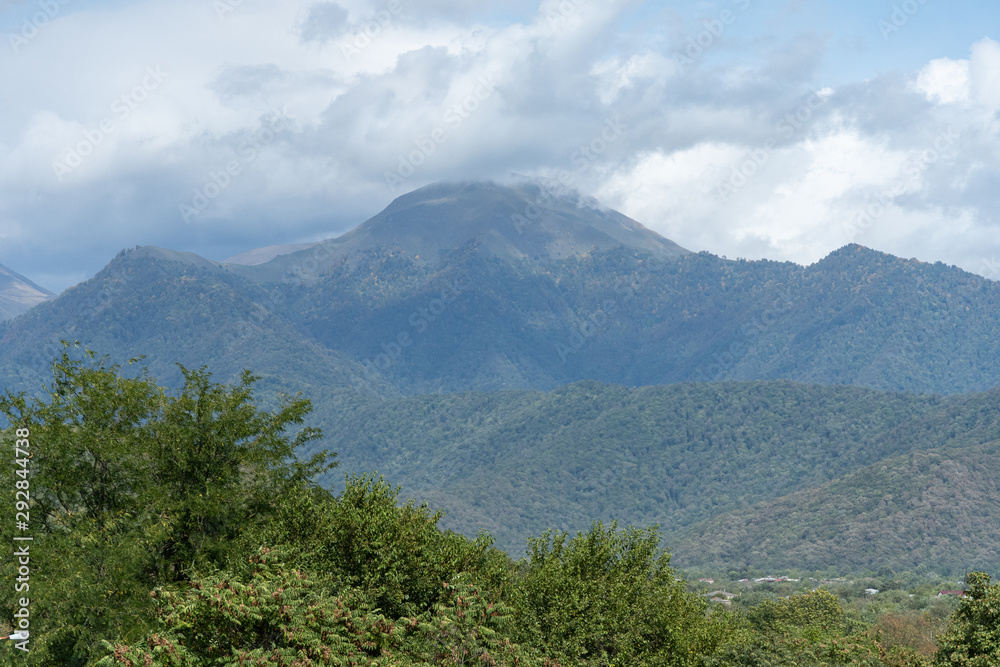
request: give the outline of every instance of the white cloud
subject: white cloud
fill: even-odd
[[[933,60],[920,71],[916,78],[915,87],[926,95],[929,100],[942,104],[971,101],[989,111],[1000,110],[1000,43],[992,39],[986,38],[972,45],[970,59],[954,60],[947,58]]]
[[[988,38],[974,44],[970,63],[970,80],[972,97],[980,104],[993,111],[1000,110],[1000,43]]]
[[[824,90],[815,109],[803,106],[824,53],[823,41],[805,37],[747,39],[736,34],[751,27],[750,15],[713,47],[713,56],[681,68],[653,19],[623,24],[621,18],[642,3],[629,1],[562,0],[468,3],[456,0],[400,1],[401,11],[387,13],[390,2],[291,0],[283,4],[244,0],[221,20],[205,0],[146,0],[60,14],[15,57],[0,59],[0,87],[20,91],[0,108],[0,233],[8,234],[2,249],[67,265],[66,275],[78,276],[83,264],[96,269],[120,247],[146,242],[227,256],[251,247],[343,232],[379,210],[391,197],[384,175],[433,141],[399,192],[442,178],[501,177],[512,171],[552,176],[567,170],[575,184],[693,250],[811,262],[848,241],[842,228],[888,188],[893,191],[876,222],[861,230],[856,241],[977,268],[981,254],[999,255],[1000,193],[1000,44],[988,38],[972,45],[969,59],[935,58],[914,71]],[[243,169],[194,224],[185,224],[177,210],[209,176],[235,159]],[[71,175],[59,183],[51,162],[84,139],[108,117],[115,127]],[[111,111],[113,103],[139,86],[149,66],[161,66],[170,76],[122,119]],[[239,151],[275,110],[286,110],[293,119],[248,161]],[[719,186],[766,142],[766,161],[733,195],[720,199]],[[591,158],[581,159],[581,150],[598,139],[611,118],[625,129]],[[957,136],[932,162],[919,158],[949,126]],[[495,91],[476,97],[484,78],[496,82]],[[789,132],[778,129],[806,110]],[[438,128],[447,132],[442,141],[430,139]]]
[[[919,72],[916,83],[917,89],[924,93],[928,99],[944,104],[969,100],[969,60],[954,60],[943,58],[932,61]]]
[[[648,52],[640,55],[634,55],[627,58],[617,57],[594,64],[591,72],[598,82],[597,88],[601,103],[605,105],[611,105],[618,99],[622,91],[641,81],[664,82],[681,70],[680,64],[675,60],[654,52]]]

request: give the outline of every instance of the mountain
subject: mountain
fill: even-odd
[[[473,247],[483,256],[510,260],[551,261],[622,247],[664,258],[686,255],[691,253],[631,219],[575,192],[556,192],[531,183],[506,186],[490,182],[435,183],[397,198],[384,210],[346,234],[293,251],[298,246],[272,246],[245,253],[226,261],[235,264],[251,264],[255,269],[247,270],[234,265],[233,270],[255,279],[274,279],[299,267],[310,260],[319,263],[311,272],[328,270],[347,259],[375,250],[397,254],[427,263],[437,263],[455,250]],[[275,258],[266,262],[259,261],[273,253]]]
[[[64,350],[60,341],[80,341],[81,345],[123,364],[130,358],[145,356],[144,365],[167,386],[179,386],[183,381],[177,363],[194,369],[207,364],[219,381],[234,381],[245,368],[262,377],[261,389],[270,394],[303,392],[330,400],[337,398],[330,389],[393,394],[392,388],[371,379],[360,385],[364,369],[335,350],[327,349],[300,333],[294,325],[279,314],[280,304],[264,289],[195,254],[147,247],[122,252],[94,278],[68,289],[53,300],[41,304],[17,318],[0,324],[0,386],[11,390],[34,392],[50,379],[49,363]]]
[[[22,314],[38,304],[54,298],[53,293],[40,287],[21,275],[4,266],[0,265],[0,320],[8,320]]]
[[[302,244],[280,245],[273,245],[255,249],[241,253],[223,260],[222,264],[237,264],[250,266],[254,266],[266,263],[281,255],[289,254],[318,245],[318,243],[304,243]]]
[[[904,564],[934,557],[937,567],[962,568],[959,545],[968,544],[983,564],[994,557],[980,542],[962,542],[961,531],[1000,529],[979,515],[999,516],[1000,493],[989,486],[991,451],[982,450],[983,468],[970,468],[973,450],[1000,440],[997,387],[1000,376],[1000,285],[952,267],[899,258],[850,244],[809,267],[769,261],[730,261],[705,253],[689,253],[625,217],[575,195],[548,195],[538,186],[460,183],[434,185],[403,197],[347,235],[305,248],[271,247],[244,255],[241,263],[214,261],[189,253],[149,246],[121,252],[95,277],[0,324],[0,388],[34,393],[48,377],[48,365],[69,339],[121,363],[142,354],[150,372],[170,387],[180,384],[178,364],[210,367],[218,381],[233,381],[244,367],[261,376],[260,397],[272,405],[278,393],[302,393],[315,402],[312,422],[328,434],[320,444],[340,453],[342,468],[324,482],[335,486],[341,473],[376,469],[417,498],[448,510],[447,525],[467,533],[489,529],[503,546],[518,553],[526,536],[551,526],[577,530],[600,518],[662,524],[681,564],[778,563],[782,553],[796,553],[796,563],[865,564],[869,552],[847,549],[888,519],[929,535],[948,549],[923,551],[899,537],[888,551],[870,551],[887,562]],[[865,486],[882,464],[901,473],[879,478],[896,500],[882,508],[877,486]],[[953,522],[927,523],[953,501],[970,509]],[[969,468],[964,477],[949,476],[949,460]],[[945,492],[961,478],[969,482],[959,495]]]
[[[433,263],[398,250],[374,248],[340,260],[313,258],[316,248],[238,272],[284,298],[288,316],[315,340],[360,362],[404,393],[522,388],[549,389],[584,378],[635,386],[690,381],[773,379],[865,386],[892,391],[955,393],[990,389],[1000,376],[1000,285],[952,267],[897,258],[858,246],[847,246],[809,267],[766,261],[729,261],[704,253],[660,259],[623,246],[564,259],[499,258],[471,246],[449,252]]]
[[[809,267],[768,261],[730,261],[705,253],[691,254],[629,219],[575,195],[546,195],[539,186],[446,182],[398,198],[387,209],[344,236],[291,253],[287,247],[250,254],[258,259],[281,252],[265,263],[250,265],[215,262],[192,254],[146,247],[120,255],[101,274],[104,287],[68,290],[48,308],[0,328],[0,381],[45,370],[16,350],[23,344],[39,359],[49,355],[60,338],[78,339],[115,355],[128,348],[168,365],[167,351],[215,363],[216,339],[231,337],[269,350],[276,370],[284,353],[298,359],[332,355],[354,365],[355,372],[330,374],[322,386],[417,394],[442,391],[491,391],[515,388],[548,390],[585,379],[635,386],[697,381],[773,379],[861,386],[884,390],[949,394],[990,389],[1000,377],[1000,285],[951,267],[898,258],[852,244]],[[113,328],[86,313],[114,303],[114,318],[127,310],[134,319]],[[275,352],[258,320],[271,317],[285,331]],[[201,307],[227,294],[224,318]],[[185,345],[163,338],[183,320]],[[238,359],[256,364],[255,356],[226,353],[226,373]],[[159,309],[179,313],[161,327]],[[114,300],[102,297],[100,290],[113,290]],[[46,351],[30,341],[48,341]],[[119,273],[133,278],[107,281]]]

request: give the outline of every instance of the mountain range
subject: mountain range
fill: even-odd
[[[315,419],[346,472],[378,469],[412,495],[447,509],[446,524],[469,534],[488,528],[511,553],[523,549],[525,537],[550,527],[585,529],[594,518],[661,524],[680,564],[717,567],[874,566],[962,568],[964,559],[1000,565],[995,549],[970,533],[999,527],[1000,496],[989,480],[995,455],[991,389],[1000,383],[1000,285],[950,266],[899,258],[853,244],[812,265],[727,259],[690,251],[591,199],[534,184],[439,183],[405,195],[347,234],[320,243],[263,247],[220,261],[152,246],[124,250],[94,277],[53,298],[38,287],[35,306],[0,324],[0,388],[37,391],[65,338],[121,362],[136,355],[165,384],[176,387],[182,377],[176,365],[209,366],[218,381],[232,381],[244,367],[261,376],[261,395],[302,392],[315,403]],[[858,549],[859,540],[877,540],[886,524],[924,537],[892,540],[887,548]],[[967,512],[947,514],[950,498]]]

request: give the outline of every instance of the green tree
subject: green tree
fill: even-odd
[[[991,577],[982,571],[968,574],[966,581],[966,597],[962,599],[958,608],[954,613],[948,629],[938,642],[938,651],[935,657],[935,665],[958,665],[970,667],[984,667],[1000,664],[1000,584],[991,584]]]
[[[311,575],[286,566],[287,551],[263,549],[249,559],[255,569],[246,584],[222,574],[191,582],[191,586],[180,592],[158,589],[153,593],[158,603],[159,627],[139,642],[130,645],[105,641],[101,643],[107,655],[95,663],[98,667],[118,665],[155,665],[165,667],[224,665],[269,665],[291,667],[305,665],[367,665],[399,644],[397,629],[358,592],[349,590],[331,596],[328,586]]]
[[[265,519],[274,497],[308,487],[313,476],[334,466],[324,451],[303,462],[295,459],[295,449],[320,436],[316,429],[302,428],[290,435],[310,410],[309,401],[286,397],[275,412],[259,411],[253,399],[254,376],[245,372],[236,386],[213,384],[207,370],[184,371],[185,384],[179,392],[169,393],[144,371],[127,376],[122,367],[87,352],[75,359],[67,349],[52,365],[53,381],[40,397],[5,392],[0,398],[0,410],[9,426],[3,433],[4,444],[13,452],[16,428],[29,429],[32,554],[32,661],[36,664],[83,665],[99,638],[141,636],[154,622],[148,591],[158,585],[185,582],[196,567],[223,568],[233,553],[233,539],[241,530]],[[11,583],[0,591],[0,615],[11,616],[15,594]],[[3,489],[14,489],[11,465],[0,466]],[[7,582],[12,582],[14,567],[6,558],[0,567]],[[9,545],[12,527],[5,523],[1,532]]]
[[[516,624],[522,642],[567,665],[694,665],[722,642],[724,624],[720,619],[706,616],[707,603],[688,591],[669,566],[669,554],[660,550],[657,528],[617,530],[617,523],[607,527],[597,521],[588,533],[569,539],[565,532],[550,532],[529,541],[529,560],[519,584]]]
[[[513,565],[505,553],[496,549],[487,534],[472,540],[438,527],[442,512],[433,512],[425,505],[399,502],[399,490],[374,473],[348,476],[343,493],[338,498],[322,490],[285,496],[276,504],[269,521],[258,530],[244,531],[240,547],[242,551],[251,551],[261,545],[295,544],[295,564],[302,569],[326,573],[342,585],[365,590],[380,610],[391,618],[417,615],[429,610],[446,593],[441,584],[462,573],[471,574],[474,582],[496,600],[506,595]]]
[[[779,601],[765,600],[748,612],[747,618],[755,628],[764,632],[775,632],[788,627],[804,628],[812,627],[827,631],[840,632],[847,629],[847,617],[836,596],[825,590],[820,589],[807,594],[797,595]]]
[[[442,600],[420,615],[389,620],[374,606],[368,593],[349,587],[331,592],[330,579],[294,569],[288,564],[295,560],[294,550],[288,546],[273,550],[264,547],[249,559],[254,569],[246,582],[219,574],[195,581],[182,592],[156,590],[159,626],[140,641],[130,644],[102,641],[105,654],[94,667],[136,666],[177,667],[216,667],[244,665],[370,667],[488,666],[493,667],[559,667],[510,641],[511,608],[494,602],[463,575],[442,584]]]

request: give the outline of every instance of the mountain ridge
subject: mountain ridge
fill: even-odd
[[[14,318],[29,310],[36,305],[55,298],[55,294],[39,286],[24,276],[5,266],[0,265],[0,321]]]
[[[113,353],[120,345],[130,348],[145,335],[151,357],[169,348],[155,328],[140,336],[129,329],[156,315],[150,305],[184,311],[191,340],[208,350],[214,337],[248,340],[261,331],[261,312],[287,329],[282,355],[305,356],[312,345],[339,355],[361,367],[360,375],[336,373],[353,390],[370,382],[402,393],[529,388],[545,390],[582,379],[636,386],[692,381],[779,379],[864,386],[885,390],[955,394],[992,388],[1000,377],[1000,285],[952,267],[903,259],[852,244],[807,267],[788,262],[728,260],[703,252],[658,256],[622,245],[546,260],[496,254],[469,239],[466,246],[440,251],[434,262],[398,247],[359,248],[341,256],[315,256],[323,244],[252,266],[225,264],[190,253],[148,246],[123,252],[105,268],[101,293],[74,286],[52,301],[61,305],[32,318],[37,328],[16,347],[46,340],[51,353],[60,339],[103,342],[100,352]],[[24,355],[0,344],[0,368],[9,378],[45,373],[38,360],[28,367],[19,366]],[[465,190],[452,185],[421,190],[389,210],[404,212]],[[132,323],[100,328],[90,314],[115,306],[129,310]],[[0,329],[0,340],[12,343],[12,333],[27,331],[15,318]],[[122,276],[145,274],[144,261],[150,268],[139,293]],[[466,285],[457,299],[439,300],[446,285]],[[155,293],[157,280],[164,291],[191,303],[167,303]],[[475,184],[467,210],[476,211],[483,201]],[[208,300],[226,313],[214,314],[201,305]],[[507,226],[509,207],[500,209],[500,221]],[[498,198],[513,191],[495,187]],[[228,286],[221,292],[213,288],[221,280]]]

